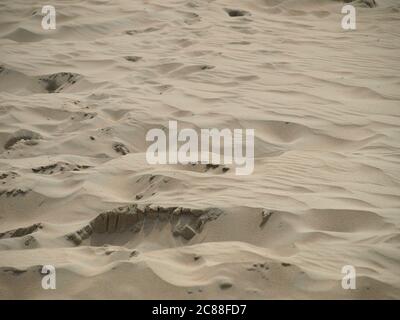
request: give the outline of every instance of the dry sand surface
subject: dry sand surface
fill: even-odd
[[[400,298],[400,2],[396,0],[376,0],[378,6],[370,8],[365,0],[357,3],[357,31],[344,31],[341,27],[343,1],[323,0],[86,0],[46,1],[57,9],[57,30],[42,30],[41,0],[2,0],[0,8],[0,299],[76,298],[177,299],[223,298],[228,299],[337,299]],[[149,129],[166,127],[169,120],[176,120],[184,128],[255,128],[255,171],[249,176],[238,176],[231,166],[181,165],[148,165],[145,155],[148,144],[144,138]],[[57,290],[42,290],[41,266],[55,265]],[[356,290],[343,290],[341,283],[345,264],[356,267]]]

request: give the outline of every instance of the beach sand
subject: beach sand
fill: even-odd
[[[56,30],[42,30],[41,0],[12,0],[0,2],[0,299],[400,299],[400,3],[396,0],[377,0],[377,7],[370,7],[363,1],[357,3],[357,30],[347,31],[341,27],[343,1],[326,0],[171,0],[89,0],[47,1],[57,9]],[[202,164],[150,165],[146,160],[146,133],[153,128],[165,128],[172,119],[183,128],[255,129],[255,166],[252,175],[237,176],[232,165],[209,166]],[[56,290],[42,289],[43,265],[53,265],[56,270]],[[356,272],[356,289],[342,289],[343,266],[352,266]]]

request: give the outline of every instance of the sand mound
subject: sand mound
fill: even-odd
[[[17,93],[25,92],[32,93],[58,93],[73,85],[83,77],[78,74],[63,72],[48,75],[38,76],[29,76],[25,74],[2,67],[0,70],[0,87],[4,92]]]

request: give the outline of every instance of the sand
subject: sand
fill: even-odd
[[[396,0],[376,0],[378,6],[371,8],[363,1],[357,3],[357,31],[344,31],[341,27],[343,1],[323,0],[183,0],[169,1],[123,0],[51,1],[57,11],[57,29],[45,31],[41,27],[41,0],[1,1],[0,6],[0,299],[400,299],[400,61],[400,3]],[[148,146],[144,137],[149,129],[166,127],[170,119],[187,128],[255,128],[255,167],[252,175],[238,176],[231,166],[181,165],[149,165],[144,157]],[[53,265],[56,269],[56,290],[42,289],[42,265]],[[356,290],[342,289],[342,267],[350,264],[356,271]]]

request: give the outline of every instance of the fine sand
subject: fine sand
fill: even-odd
[[[220,299],[400,299],[400,4],[398,0],[376,0],[377,7],[371,7],[372,1],[357,1],[357,31],[345,31],[341,27],[343,1],[325,0],[151,0],[47,0],[57,9],[57,30],[42,30],[41,0],[9,0],[0,2],[0,299]],[[237,176],[232,165],[149,165],[146,161],[146,133],[153,128],[164,128],[174,119],[184,128],[255,129],[255,171],[249,176]],[[42,265],[53,265],[56,269],[56,290],[42,289]],[[342,289],[342,268],[348,264],[356,269],[356,290]]]

